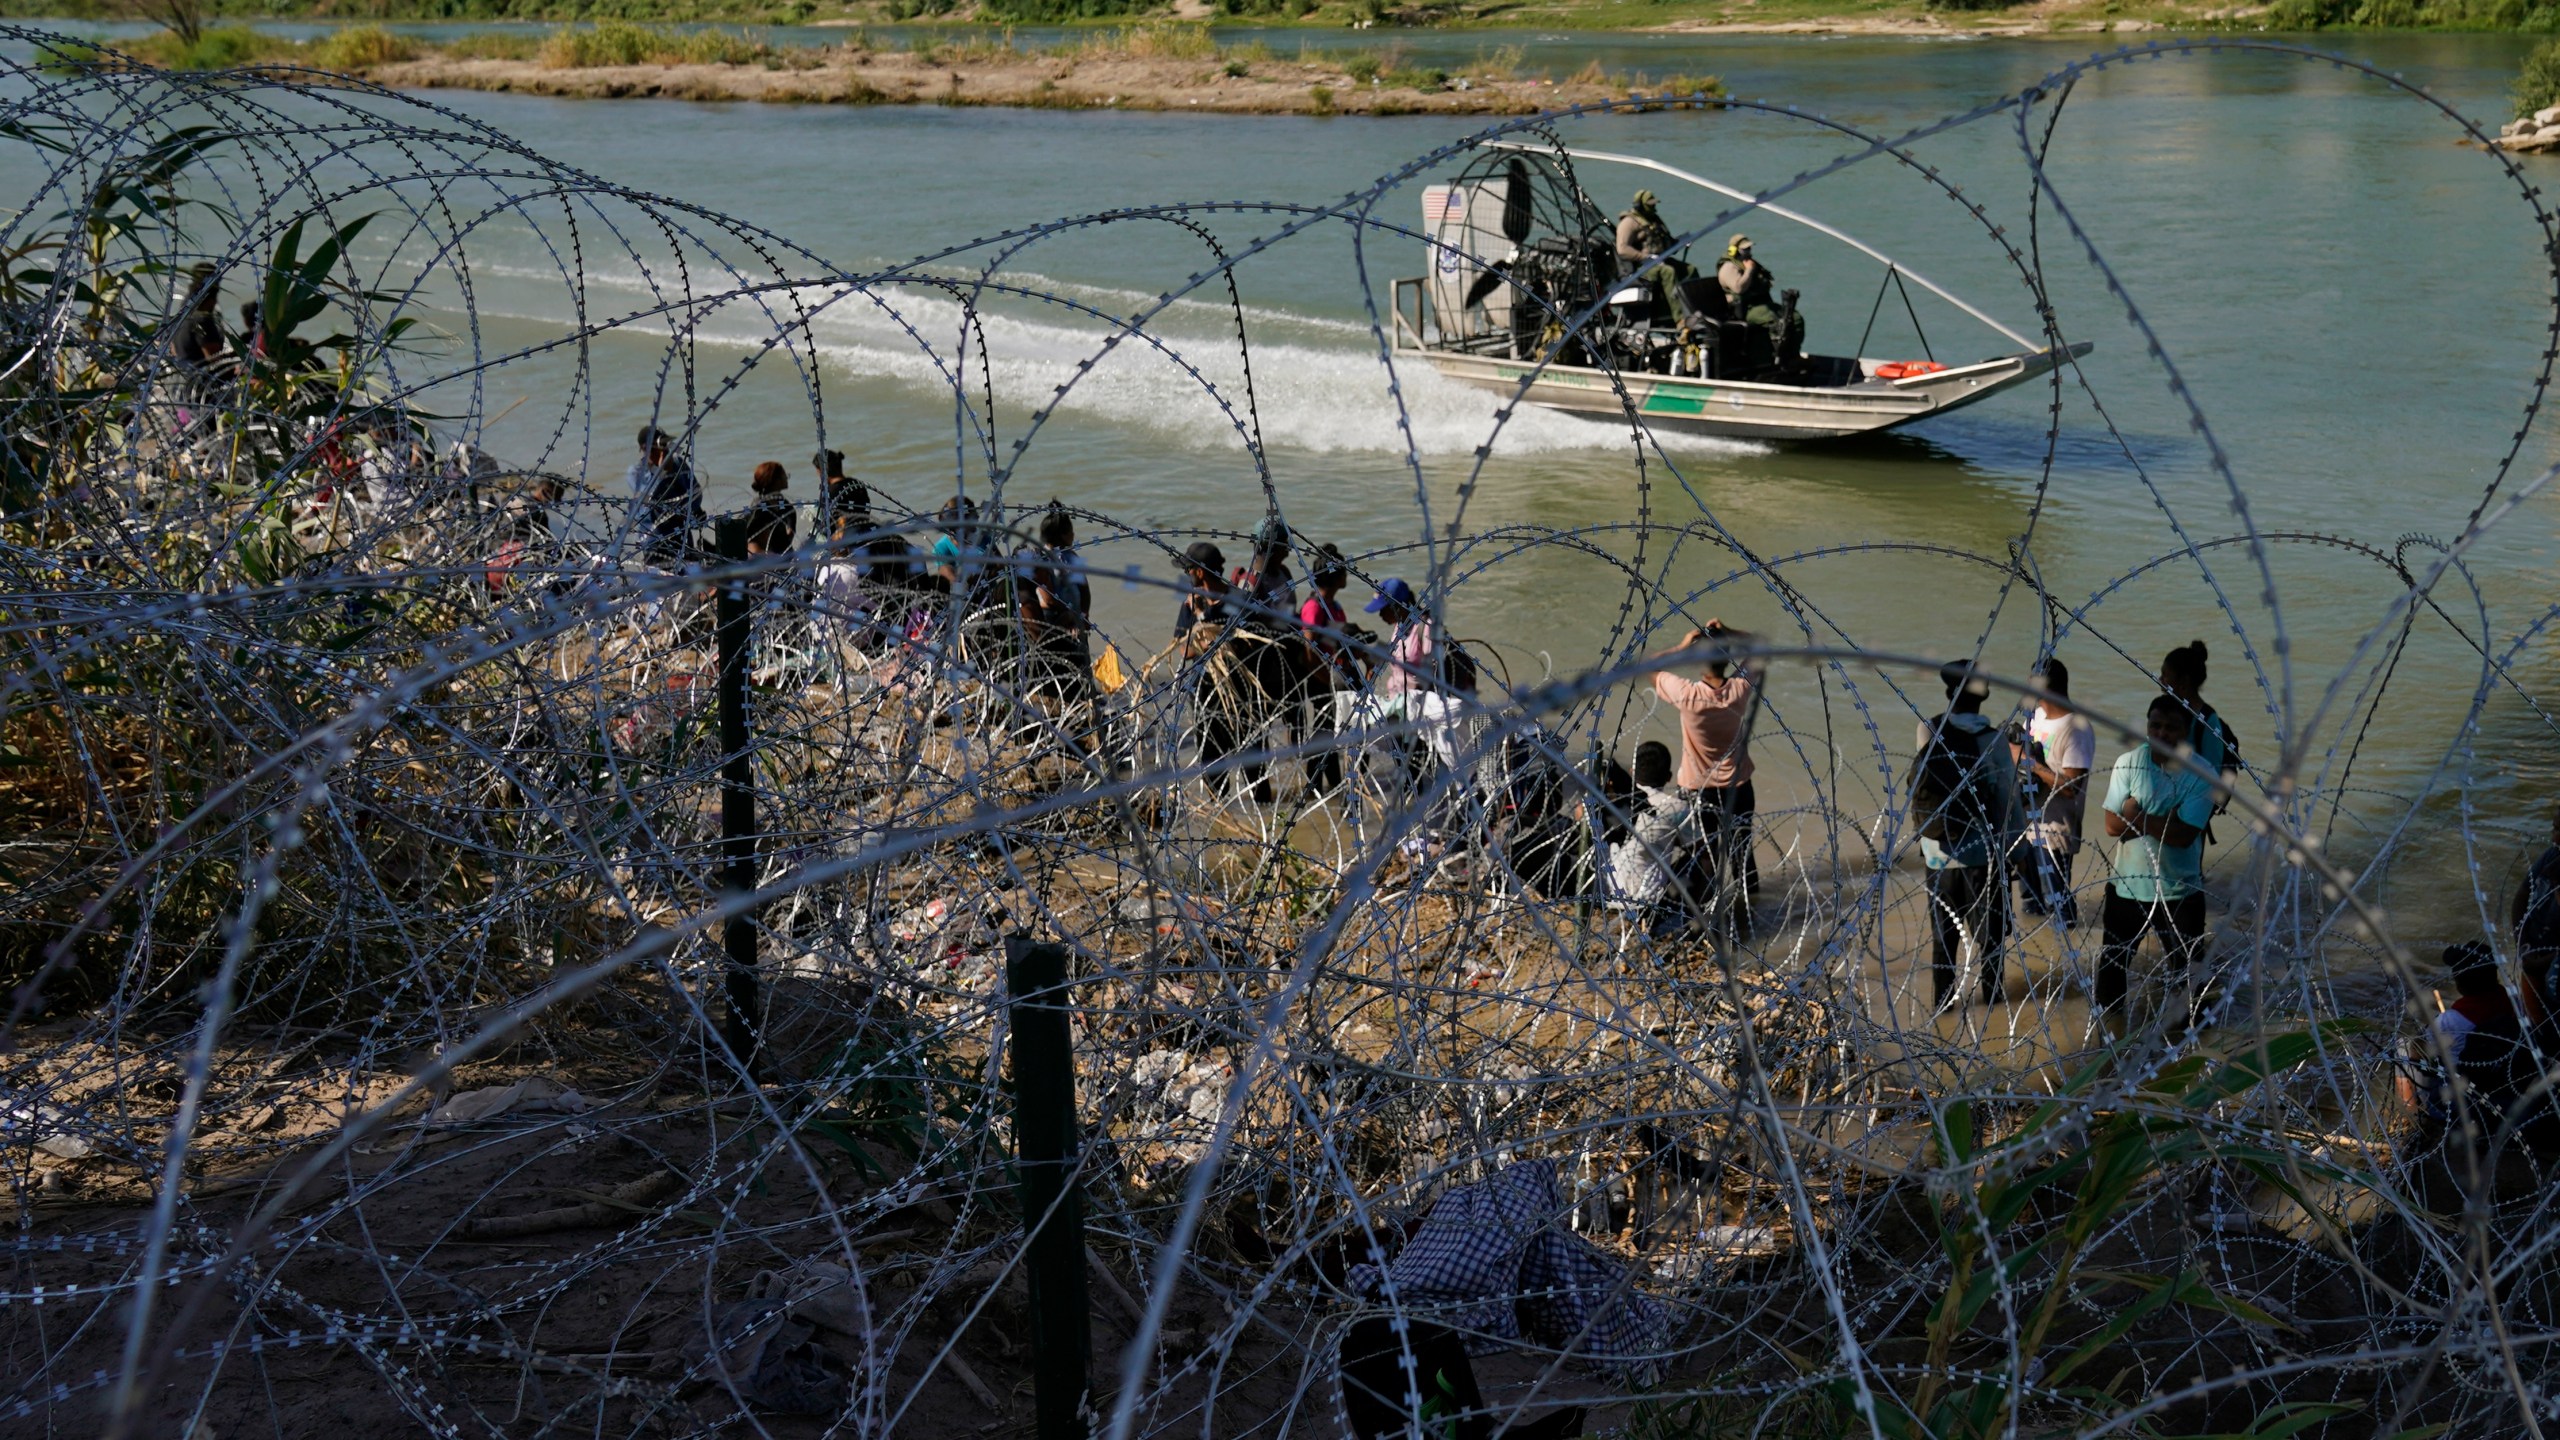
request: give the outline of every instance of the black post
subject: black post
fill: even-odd
[[[1084,1406],[1089,1387],[1090,1339],[1081,1194],[1073,1184],[1079,1146],[1067,990],[1067,950],[1018,935],[1007,939],[1007,983],[1010,996],[1011,1050],[1020,1195],[1026,1229],[1025,1266],[1030,1292],[1036,1428],[1038,1440],[1085,1440]]]
[[[724,755],[721,783],[723,889],[732,897],[753,894],[757,887],[756,824],[747,699],[750,610],[746,582],[733,576],[718,585],[716,608],[717,683],[721,749]],[[726,1043],[752,1078],[759,1073],[760,994],[757,973],[756,910],[752,908],[730,916],[725,925],[726,977]],[[717,522],[716,551],[724,565],[737,566],[745,562],[747,525],[744,517],[724,517]]]

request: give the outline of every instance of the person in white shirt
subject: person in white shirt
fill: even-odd
[[[2094,768],[2095,738],[2092,723],[2069,704],[2069,671],[2059,657],[2050,657],[2030,678],[2051,696],[2031,701],[2027,740],[2019,759],[2028,779],[2026,802],[2030,813],[2026,834],[2031,850],[2020,877],[2025,909],[2030,916],[2055,916],[2064,930],[2076,928],[2081,918],[2072,885],[2073,865],[2081,848],[2088,773]]]
[[[1698,807],[1690,793],[1674,787],[1670,750],[1659,741],[1646,741],[1635,752],[1632,777],[1637,793],[1625,837],[1609,847],[1608,868],[1612,897],[1618,907],[1638,919],[1647,933],[1661,935],[1685,912],[1689,898],[1674,881],[1693,868],[1694,852],[1701,837]]]
[[[1492,714],[1478,698],[1476,669],[1471,655],[1453,646],[1442,663],[1446,688],[1408,691],[1404,709],[1437,772],[1417,777],[1424,785],[1441,787],[1429,806],[1427,823],[1406,838],[1405,847],[1411,853],[1438,853],[1468,842],[1481,834],[1486,770],[1490,761],[1484,741],[1492,723]]]

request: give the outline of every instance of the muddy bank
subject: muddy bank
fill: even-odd
[[[808,68],[772,68],[759,64],[659,64],[556,68],[535,61],[432,57],[379,66],[369,78],[402,88],[454,88],[582,98],[641,98],[798,103],[987,105],[1066,109],[1183,110],[1238,114],[1511,115],[1627,97],[1628,91],[1599,80],[1462,77],[1433,88],[1356,80],[1342,68],[1287,59],[1240,64],[1213,61],[1117,57],[1096,59],[1027,55],[1011,61],[934,59],[909,51],[866,51]]]

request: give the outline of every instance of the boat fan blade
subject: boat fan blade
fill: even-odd
[[[1533,222],[1533,197],[1530,173],[1524,159],[1515,155],[1508,161],[1502,227],[1504,235],[1515,247],[1524,244],[1530,236]]]

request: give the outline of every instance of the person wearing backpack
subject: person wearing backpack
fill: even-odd
[[[2102,941],[2094,1005],[2111,1013],[2124,1004],[2131,958],[2146,934],[2160,935],[2168,970],[2182,989],[2205,936],[2206,908],[2202,882],[2202,841],[2213,810],[2214,789],[2206,779],[2179,761],[2192,729],[2188,706],[2174,694],[2161,694],[2150,703],[2146,723],[2147,743],[2124,752],[2113,764],[2104,803],[2106,835],[2119,842],[2101,914]]]
[[[1956,661],[1941,668],[1941,679],[1948,697],[1948,711],[1921,725],[1911,800],[1919,824],[1931,913],[1934,1004],[1943,1010],[1955,996],[1963,943],[1970,936],[1978,957],[1980,993],[1986,1006],[2004,995],[2004,950],[2010,931],[2010,859],[2025,827],[2014,757],[2002,734],[1980,711],[1990,692],[1969,661]]]
[[[2243,767],[2237,737],[2229,724],[2200,693],[2208,678],[2207,645],[2199,638],[2167,652],[2160,666],[2157,679],[2163,691],[2178,699],[2190,719],[2190,739],[2200,763],[2219,775],[2227,790]],[[2213,810],[2218,814],[2227,806],[2227,798],[2217,797]]]

